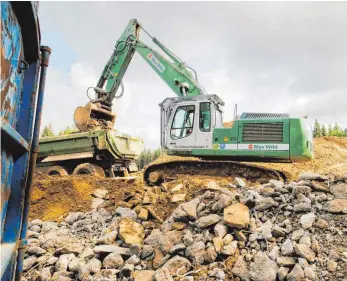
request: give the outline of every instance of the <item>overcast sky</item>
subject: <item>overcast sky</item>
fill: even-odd
[[[73,113],[75,108],[88,102],[86,95],[87,87],[96,85],[99,76],[112,51],[117,40],[131,18],[137,18],[147,30],[198,72],[200,82],[208,92],[219,95],[226,103],[224,121],[232,120],[234,104],[238,104],[239,112],[289,112],[293,117],[308,115],[310,122],[316,118],[323,124],[338,122],[342,127],[347,127],[347,2],[163,2],[40,2],[39,12],[42,43],[53,48],[47,80],[43,116],[43,124],[51,123],[56,132],[73,123]],[[146,147],[154,148],[160,145],[160,113],[158,104],[164,99],[175,95],[139,55],[135,55],[124,78],[125,92],[123,98],[115,102],[114,110],[117,115],[115,128],[119,131],[144,138]],[[150,42],[142,32],[141,37],[146,42]]]

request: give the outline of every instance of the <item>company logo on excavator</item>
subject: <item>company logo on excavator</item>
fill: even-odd
[[[151,53],[150,52],[147,56],[148,60],[154,65],[154,67],[162,73],[165,69],[165,66],[161,63],[157,57],[156,57]]]
[[[253,148],[253,144],[249,144],[248,147],[251,151]]]

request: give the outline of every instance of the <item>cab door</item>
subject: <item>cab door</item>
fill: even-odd
[[[168,124],[167,133],[167,145],[168,149],[175,150],[190,150],[194,148],[195,144],[195,133],[196,129],[194,125],[195,123],[196,114],[199,109],[197,107],[197,103],[188,102],[186,103],[181,103],[177,105]]]
[[[201,149],[211,149],[212,147],[212,132],[214,121],[213,115],[214,109],[212,103],[209,101],[203,101],[205,102],[200,102],[198,103],[199,107],[197,114],[196,122],[195,139],[195,147]]]

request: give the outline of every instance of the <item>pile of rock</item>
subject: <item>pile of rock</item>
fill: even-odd
[[[252,280],[257,281],[294,280],[344,280],[346,274],[347,248],[346,232],[347,196],[346,181],[342,180],[328,186],[327,177],[306,173],[301,175],[299,181],[286,184],[273,180],[259,187],[249,187],[240,179],[236,178],[234,183],[230,183],[228,188],[221,188],[214,182],[209,182],[192,200],[180,204],[162,224],[160,228],[155,228],[156,224],[152,221],[148,221],[148,208],[134,208],[118,207],[114,214],[106,210],[100,205],[88,213],[71,213],[60,223],[33,220],[29,225],[28,238],[28,248],[24,262],[25,275],[33,279],[68,281],[72,279],[85,280],[93,279],[112,280],[158,281],[177,280],[185,281],[198,280]],[[104,200],[108,193],[99,190],[96,197]]]

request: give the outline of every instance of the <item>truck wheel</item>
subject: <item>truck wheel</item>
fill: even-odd
[[[46,172],[48,175],[53,176],[68,176],[68,173],[65,168],[64,168],[60,166],[52,166],[51,168],[50,166]]]
[[[105,172],[103,168],[97,165],[88,163],[84,163],[79,165],[74,169],[73,174],[74,175],[90,175],[100,177],[105,177]]]

